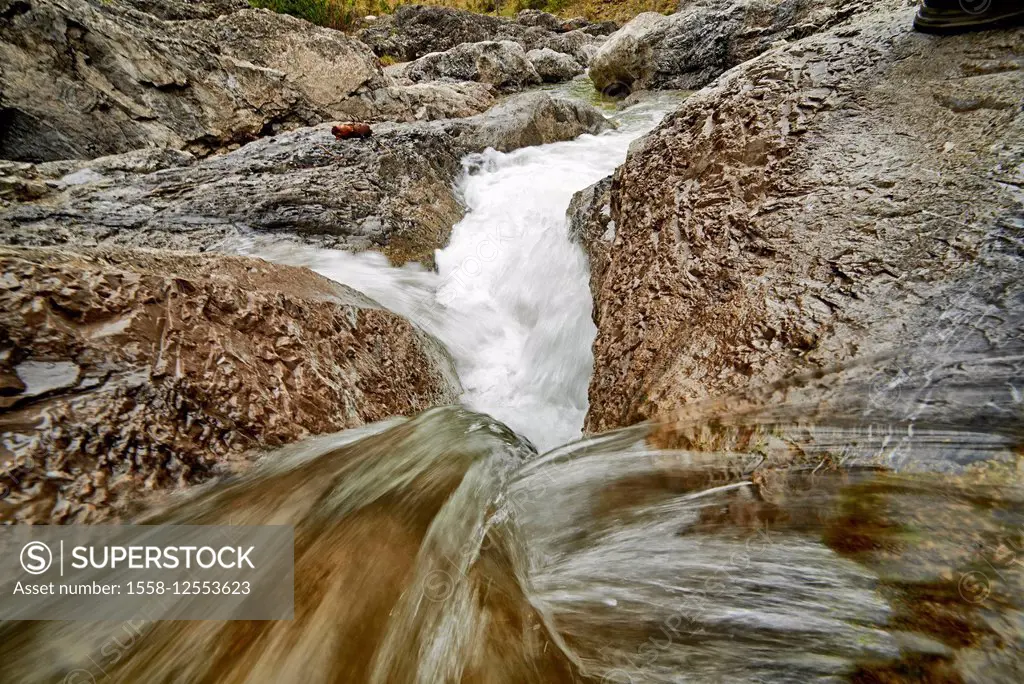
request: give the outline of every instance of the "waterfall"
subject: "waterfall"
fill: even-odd
[[[261,242],[229,248],[308,268],[362,292],[438,337],[452,354],[464,389],[463,403],[470,408],[494,416],[545,450],[579,437],[588,405],[587,388],[593,365],[591,347],[597,330],[592,323],[587,261],[580,247],[568,240],[566,210],[574,194],[613,172],[624,160],[631,142],[652,129],[680,101],[678,94],[658,94],[613,116],[619,127],[603,134],[503,153],[492,150],[466,157],[459,189],[468,212],[453,229],[448,246],[436,252],[436,273],[416,264],[394,269],[381,254],[317,249],[303,245]]]

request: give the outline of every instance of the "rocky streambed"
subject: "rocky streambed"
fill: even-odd
[[[231,1],[157,4],[126,0],[34,0],[1,2],[0,231],[5,247],[3,350],[4,457],[12,476],[6,515],[21,520],[89,520],[106,514],[112,479],[154,488],[197,481],[245,451],[457,400],[461,388],[441,346],[415,326],[440,329],[395,296],[396,315],[304,271],[217,254],[278,244],[382,254],[444,307],[451,304],[449,283],[482,255],[453,249],[436,264],[456,225],[478,225],[488,210],[466,178],[530,164],[530,155],[499,160],[486,156],[611,131],[617,107],[643,102],[652,88],[704,88],[676,105],[656,130],[635,142],[614,174],[577,194],[568,210],[569,232],[587,254],[596,334],[588,399],[565,404],[593,432],[679,411],[695,400],[889,352],[912,338],[979,352],[1018,343],[1019,277],[1022,40],[1020,30],[937,38],[914,34],[902,3],[846,3],[818,0],[692,2],[670,16],[642,14],[622,28],[528,11],[507,20],[437,7],[403,7],[352,36]],[[495,307],[504,286],[527,273],[544,290],[544,250],[501,262],[503,271],[477,282]],[[523,291],[509,299],[509,327],[539,341],[559,320],[524,313]],[[526,193],[487,225],[547,225]],[[550,164],[616,147],[569,145],[532,171],[538,199]],[[516,92],[577,77],[604,109],[562,91]],[[330,131],[339,119],[369,122],[373,136],[336,140]],[[879,388],[922,370],[906,364],[874,371]],[[565,381],[541,373],[532,385]],[[590,365],[584,351],[565,366]],[[574,348],[591,346],[582,327]],[[109,420],[117,429],[89,432]]]
[[[54,2],[43,0],[0,5],[0,122],[0,237],[5,247],[2,329],[4,520],[19,522],[92,522],[117,513],[145,492],[185,486],[244,466],[261,449],[459,400],[461,387],[448,352],[428,333],[365,297],[306,270],[224,255],[241,242],[291,240],[316,246],[382,252],[394,263],[430,263],[466,210],[457,188],[464,156],[490,148],[505,151],[598,133],[612,125],[590,104],[538,92],[515,95],[487,67],[466,71],[456,61],[427,79],[390,76],[369,46],[353,37],[236,2],[143,3],[132,0]],[[550,60],[547,38],[569,35],[559,27],[535,28],[523,22],[503,21]],[[450,35],[444,24],[486,21],[468,13],[407,8],[395,20],[420,12],[431,17],[439,34]],[[523,86],[542,82],[529,61],[504,63],[526,54],[522,44],[510,43],[513,53],[497,55],[505,72],[526,66]],[[370,138],[337,140],[330,131],[338,119],[373,123]]]
[[[508,19],[439,7],[404,6],[349,35],[229,0],[0,0],[0,522],[9,523],[161,522],[293,525],[296,533],[294,621],[158,622],[113,662],[103,661],[108,633],[88,623],[0,623],[1,678],[48,682],[96,670],[113,681],[594,682],[746,681],[1018,682],[1021,664],[1021,372],[1024,344],[1024,79],[1024,31],[1004,30],[941,38],[912,33],[908,3],[829,0],[687,0],[670,17],[645,12],[622,27],[528,10]],[[342,121],[369,125],[370,136],[337,135]]]

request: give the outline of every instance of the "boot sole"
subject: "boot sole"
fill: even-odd
[[[972,15],[962,11],[954,10],[938,10],[922,7],[914,18],[914,27],[917,31],[934,34],[953,34],[990,29],[1009,27],[1024,24],[1024,10],[1018,9],[1007,11],[995,11],[991,10],[977,15]]]

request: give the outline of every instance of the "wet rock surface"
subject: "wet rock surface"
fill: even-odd
[[[989,32],[938,39],[911,32],[912,10],[864,14],[837,28],[773,50],[723,75],[715,85],[694,94],[652,134],[634,144],[625,164],[609,179],[577,196],[572,213],[572,228],[590,254],[597,334],[587,430],[600,431],[669,411],[701,398],[912,345],[921,349],[919,364],[953,351],[1009,349],[1020,342],[1021,322],[995,312],[1022,311],[1020,242],[1024,228],[1020,191],[1024,117],[1021,112],[1024,35],[1019,31]],[[901,365],[880,381],[881,395],[898,391],[900,374],[920,372]]]
[[[578,100],[552,96],[543,92],[531,92],[513,97],[484,114],[468,119],[436,122],[432,125],[450,131],[470,150],[481,150],[491,147],[503,152],[508,152],[519,148],[573,139],[584,133],[596,134],[610,129],[612,125],[597,108]]]
[[[593,34],[581,29],[567,32],[535,36],[527,45],[532,49],[550,49],[556,52],[568,54],[584,65],[588,65],[598,52],[600,47],[608,40],[607,36],[599,34]]]
[[[603,45],[593,58],[590,75],[598,89],[619,96],[635,90],[652,89],[673,89],[694,90],[705,86],[729,68],[755,57],[780,41],[793,41],[832,27],[863,11],[904,6],[899,0],[785,0],[769,3],[758,0],[696,0],[681,2],[678,13],[667,16],[652,12],[641,14],[629,22]]]
[[[86,245],[109,244],[207,251],[255,235],[287,235],[325,246],[356,250],[382,250],[396,264],[411,260],[429,262],[464,211],[452,187],[462,171],[461,157],[491,147],[504,151],[599,132],[610,125],[594,107],[540,92],[516,96],[481,116],[429,122],[375,124],[372,138],[336,141],[329,123],[258,140],[228,154],[198,160],[179,152],[134,153],[89,162],[6,165],[0,199],[9,205],[0,211],[0,234],[6,243],[22,245]],[[24,195],[34,188],[40,197],[26,202]]]
[[[247,258],[140,250],[0,249],[4,285],[0,293],[0,429],[5,435],[1,458],[7,464],[0,515],[5,521],[47,523],[96,522],[146,491],[191,485],[252,457],[242,453],[456,401],[460,391],[452,364],[440,344],[405,320],[350,289],[308,271]]]
[[[244,8],[245,3],[131,3],[124,0],[89,2],[85,0],[0,0],[0,123],[0,157],[30,161],[97,157],[149,146],[183,148],[202,155],[279,130],[340,118],[346,113],[342,103],[352,95],[389,85],[375,56],[366,46],[338,31],[320,28],[286,15]],[[139,9],[158,11],[160,17]]]
[[[511,41],[484,41],[475,43],[464,43],[444,52],[430,53],[406,65],[402,74],[415,82],[431,81],[446,79],[487,83],[506,91],[520,90],[528,86],[541,84],[542,80],[521,45]]]
[[[587,253],[589,265],[591,290],[596,302],[599,289],[595,289],[595,285],[602,282],[610,260],[609,253],[615,238],[616,225],[612,218],[611,197],[613,177],[609,176],[577,193],[573,197],[567,210],[569,234],[570,239],[582,245]],[[600,325],[601,308],[595,307],[592,314],[595,324]]]

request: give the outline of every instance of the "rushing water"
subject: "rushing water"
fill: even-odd
[[[626,112],[617,132],[507,154],[487,153],[467,159],[463,192],[470,210],[437,258],[439,272],[387,266],[381,257],[309,250],[293,246],[259,247],[273,257],[310,265],[408,316],[446,342],[455,357],[471,408],[449,407],[302,442],[268,454],[253,472],[186,492],[163,510],[148,511],[137,522],[196,524],[290,524],[295,526],[295,620],[271,622],[169,621],[131,625],[39,622],[0,625],[0,658],[5,682],[267,682],[403,684],[624,684],[692,682],[1024,682],[1024,461],[1024,354],[1002,343],[1021,339],[1021,311],[985,311],[988,328],[974,341],[964,334],[955,356],[917,349],[691,406],[670,418],[576,441],[539,454],[520,434],[545,448],[579,435],[592,343],[585,263],[566,237],[564,211],[571,195],[620,163],[631,140],[654,124],[666,104],[655,102]],[[999,291],[1020,293],[1022,278],[1007,271]]]
[[[308,441],[268,454],[263,465],[245,476],[205,486],[137,522],[195,524],[294,524],[296,528],[294,621],[131,623],[7,623],[0,627],[0,659],[7,682],[85,681],[136,682],[327,682],[511,684],[730,682],[1019,682],[1024,662],[1024,489],[1020,481],[1021,404],[1000,387],[1020,374],[1022,357],[958,359],[932,365],[932,376],[911,375],[892,404],[880,409],[853,370],[692,408],[672,422],[623,429],[538,454],[525,442],[491,417],[449,407]],[[956,409],[957,398],[970,398],[972,387],[992,399],[972,413]]]
[[[587,408],[587,387],[592,368],[591,347],[596,331],[592,322],[587,263],[581,249],[567,238],[566,210],[574,193],[610,174],[625,158],[630,142],[652,129],[665,114],[679,104],[680,95],[662,94],[613,115],[619,128],[599,135],[582,135],[576,140],[520,149],[507,154],[491,150],[464,159],[465,173],[458,189],[468,209],[465,218],[453,228],[449,244],[436,254],[437,273],[415,265],[392,269],[381,254],[316,249],[293,244],[265,244],[247,249],[276,260],[303,265],[363,292],[391,310],[403,314],[440,339],[452,353],[465,392],[463,401],[467,406],[497,418],[545,450],[579,436]]]

